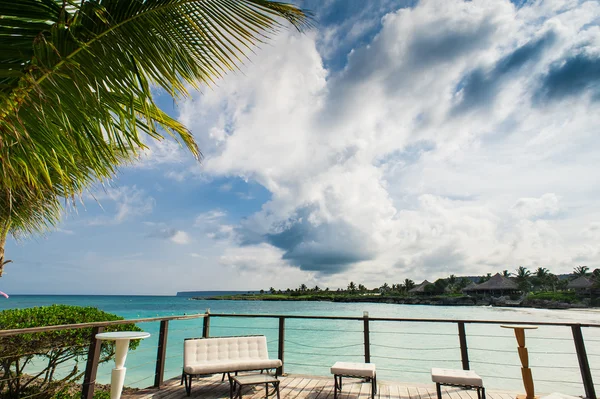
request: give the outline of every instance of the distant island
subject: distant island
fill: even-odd
[[[547,308],[558,309],[600,307],[600,268],[590,272],[587,266],[574,267],[572,274],[555,275],[545,268],[539,268],[533,272],[524,267],[519,267],[513,274],[505,270],[494,275],[459,277],[453,275],[439,279],[432,283],[426,280],[419,284],[410,279],[406,279],[400,284],[391,284],[386,283],[379,287],[370,289],[361,284],[349,283],[346,289],[331,290],[327,288],[323,289],[319,287],[309,288],[304,284],[295,289],[280,290],[273,288],[256,292],[231,293],[215,295],[190,296],[194,300],[248,300],[271,301],[310,301],[357,302],[411,304],[454,306],[505,306]]]

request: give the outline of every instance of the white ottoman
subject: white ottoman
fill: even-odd
[[[436,386],[438,399],[441,399],[441,385],[446,385],[466,388],[469,389],[476,389],[478,394],[479,399],[486,399],[482,378],[473,371],[469,370],[444,369],[436,368],[432,368],[431,373],[432,381],[436,383]]]
[[[342,386],[342,377],[365,378],[371,381],[372,387],[371,397],[374,398],[377,391],[376,378],[376,371],[375,364],[369,363],[336,362],[331,368],[331,372],[334,376],[334,399],[337,399],[338,390],[341,392]]]

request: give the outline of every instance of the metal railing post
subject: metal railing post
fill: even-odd
[[[282,361],[282,366],[278,368],[276,374],[279,376],[283,375],[284,370],[283,366],[284,360],[285,335],[285,317],[279,317],[278,343],[278,359]]]
[[[596,395],[589,364],[588,360],[584,341],[581,329],[581,325],[572,325],[571,327],[580,369],[581,374],[584,387],[585,391],[586,398],[591,399],[596,399]]]
[[[464,322],[458,322],[458,329],[460,345],[461,353],[461,358],[463,370],[469,370],[470,368],[469,362],[468,349],[466,337],[465,324]]]
[[[364,334],[364,351],[365,363],[370,363],[370,342],[369,323],[369,319],[368,312],[366,311],[364,312],[363,312]]]
[[[159,388],[163,383],[165,366],[166,352],[167,347],[168,325],[168,320],[163,320],[160,324],[159,338],[158,343],[157,355],[156,364],[156,370],[155,374],[154,387]]]
[[[92,328],[92,333],[90,339],[90,345],[87,358],[83,384],[82,385],[82,399],[93,399],[97,370],[101,352],[101,341],[96,339],[96,334],[102,333],[104,330],[104,326],[102,326]]]
[[[209,337],[210,329],[210,309],[207,309],[205,315],[203,322],[203,326],[202,335],[203,338],[207,338]]]

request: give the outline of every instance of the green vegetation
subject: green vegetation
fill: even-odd
[[[302,284],[295,289],[278,290],[272,287],[266,291],[262,289],[259,293],[217,297],[213,299],[281,301],[285,300],[306,301],[363,301],[367,302],[392,301],[407,303],[421,303],[410,300],[416,297],[425,298],[430,302],[443,301],[447,299],[470,299],[462,290],[472,283],[480,284],[492,279],[492,273],[481,276],[459,277],[453,275],[436,280],[432,283],[426,284],[416,292],[411,290],[418,287],[412,279],[404,279],[402,283],[394,284],[385,283],[379,287],[369,289],[365,285],[351,281],[345,289],[330,290],[329,288],[321,289],[320,287],[308,288],[306,284]],[[588,266],[579,266],[574,268],[571,275],[559,277],[551,273],[548,268],[540,267],[533,272],[520,265],[513,274],[504,269],[500,274],[504,277],[512,280],[518,288],[504,291],[511,301],[530,300],[545,300],[570,304],[581,303],[584,298],[590,298],[593,305],[597,302],[592,294],[600,288],[600,269],[596,269],[590,274]],[[571,291],[567,290],[568,282],[582,276],[589,278],[593,285],[592,290],[579,290]],[[490,292],[471,292],[470,295],[479,298],[490,297]]]
[[[34,394],[39,398],[50,397],[66,384],[78,381],[84,372],[88,349],[92,332],[92,328],[83,328],[0,337],[0,396],[8,399],[17,398]],[[104,321],[124,320],[123,318],[94,308],[63,305],[51,305],[53,306],[21,309],[11,309],[0,312],[0,324],[3,329],[12,329]],[[114,354],[115,348],[113,342],[103,342],[101,352],[100,362],[107,362]],[[134,324],[122,324],[108,327],[104,331],[142,331]],[[32,375],[25,374],[27,366],[35,361],[37,371]],[[136,349],[140,341],[131,341],[129,349]]]
[[[527,295],[527,299],[536,300],[547,300],[559,302],[570,303],[577,303],[581,301],[581,299],[575,292],[565,291],[551,292],[553,291],[544,291],[542,292],[532,292]]]
[[[153,94],[158,87],[175,98],[187,94],[186,85],[194,87],[211,83],[239,65],[255,44],[276,33],[284,19],[300,30],[307,25],[307,14],[295,6],[267,0],[210,1],[197,0],[83,0],[75,1],[53,0],[3,1],[0,12],[0,31],[10,33],[0,35],[0,242],[0,277],[7,262],[4,251],[7,233],[17,237],[44,231],[57,223],[63,212],[64,200],[73,202],[96,182],[111,179],[122,165],[135,162],[149,140],[162,140],[165,134],[172,136],[199,158],[200,153],[192,135],[185,126],[162,111],[154,101]]]

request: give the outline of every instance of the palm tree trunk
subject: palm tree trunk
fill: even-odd
[[[5,247],[6,241],[10,226],[10,219],[0,222],[0,277],[2,277],[4,266],[8,263],[12,260],[5,260]]]

